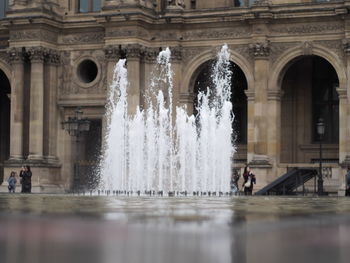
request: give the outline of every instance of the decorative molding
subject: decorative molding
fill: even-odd
[[[344,89],[337,88],[336,90],[338,94],[339,99],[347,99],[347,91],[348,90]]]
[[[270,6],[271,4],[272,3],[268,0],[256,0],[253,5],[254,6]]]
[[[244,90],[244,94],[245,93],[247,97],[247,101],[254,102],[255,100],[255,91],[251,89],[246,89],[248,90]]]
[[[177,62],[182,61],[182,47],[180,46],[176,46],[178,47],[170,47],[171,53],[171,61],[173,62]]]
[[[76,33],[64,36],[61,41],[65,44],[71,44],[90,43],[99,43],[103,41],[105,36],[104,32],[91,32],[87,33]]]
[[[168,7],[172,8],[176,7],[177,8],[185,8],[185,4],[184,0],[167,0]]]
[[[287,25],[279,24],[271,25],[270,30],[271,33],[283,34],[298,35],[309,34],[330,32],[328,33],[342,32],[344,29],[344,24],[345,23],[336,21],[337,22],[317,23],[313,23],[307,24],[305,23],[297,25]]]
[[[270,54],[270,50],[269,41],[264,41],[266,42],[251,44],[249,44],[249,47],[252,53],[255,58],[267,58]]]
[[[136,37],[145,39],[149,39],[150,37],[147,31],[137,28],[111,28],[106,31],[106,37],[117,38],[123,38]]]
[[[283,90],[268,90],[267,92],[267,96],[268,100],[280,101],[282,96],[283,96],[284,92]]]
[[[4,50],[5,51],[0,51],[0,60],[1,60],[9,64],[10,64],[11,60],[10,62],[10,56],[9,52]]]

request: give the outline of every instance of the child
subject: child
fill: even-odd
[[[8,188],[9,192],[15,193],[16,185],[17,182],[16,177],[16,173],[13,171],[12,171],[9,178],[8,179],[8,185],[9,183]]]

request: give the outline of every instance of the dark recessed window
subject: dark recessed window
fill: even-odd
[[[96,79],[98,72],[98,68],[95,62],[91,60],[87,59],[78,64],[77,73],[80,80],[85,83],[90,83]]]
[[[313,137],[314,141],[319,141],[319,136],[316,129],[318,120],[320,118],[324,119],[325,125],[325,131],[324,138],[321,140],[326,143],[339,143],[339,100],[338,95],[336,89],[339,83],[337,75],[334,69],[331,64],[324,59],[319,57],[313,57],[313,72],[312,92],[313,120]]]
[[[97,12],[101,10],[101,0],[79,0],[79,11],[80,13],[91,12]]]

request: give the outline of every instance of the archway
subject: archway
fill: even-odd
[[[247,128],[247,98],[244,91],[246,90],[248,85],[246,77],[242,70],[238,65],[231,61],[230,66],[230,70],[232,71],[231,88],[232,95],[231,96],[231,100],[233,107],[233,112],[235,116],[233,125],[234,135],[234,140],[237,147],[237,153],[234,158],[239,161],[246,162]],[[199,92],[204,91],[208,88],[212,88],[213,86],[211,80],[212,70],[213,64],[216,62],[213,60],[209,60],[200,66],[195,73],[194,80],[194,92],[195,96],[194,103],[194,113],[196,113],[197,96]]]
[[[336,89],[339,85],[339,80],[336,72],[333,66],[324,58],[314,55],[298,57],[289,63],[282,80],[282,89],[284,93],[281,102],[281,154],[280,159],[282,163],[308,163],[317,161],[319,157],[318,144],[320,139],[316,130],[316,124],[319,118],[323,118],[325,122],[326,126],[325,134],[322,140],[326,146],[324,152],[324,158],[330,162],[338,162],[339,142],[339,99]]]
[[[11,91],[10,84],[9,80],[4,72],[0,68],[0,182],[2,182],[4,177],[3,171],[3,167],[4,161],[9,158],[10,138],[10,95]]]

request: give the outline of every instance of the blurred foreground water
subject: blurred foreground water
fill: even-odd
[[[350,254],[350,199],[342,198],[329,198],[295,197],[291,198],[271,197],[174,197],[170,198],[148,197],[93,196],[0,194],[0,262],[11,263],[23,262],[36,263],[76,262],[81,263],[165,263],[182,262],[219,263],[272,262],[349,262]]]

